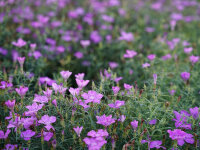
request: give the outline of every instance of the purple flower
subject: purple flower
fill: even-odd
[[[174,131],[168,130],[166,131],[169,133],[169,137],[173,140],[177,140],[179,146],[184,146],[182,145],[186,142],[190,144],[193,144],[194,142],[193,135],[191,134],[189,134],[179,129],[175,129]]]
[[[83,80],[83,79],[85,75],[84,73],[79,73],[75,75],[75,78],[78,79]]]
[[[189,56],[191,57],[189,58],[191,63],[193,64],[193,65],[199,61],[199,56],[197,56],[191,55],[193,56]]]
[[[7,130],[4,135],[4,133],[1,129],[0,131],[0,139],[7,139],[7,138],[11,131],[12,130],[8,129]]]
[[[51,85],[57,81],[55,81],[47,77],[40,77],[39,79],[39,83],[42,84],[46,83],[47,84],[50,86],[53,86]]]
[[[143,66],[141,67],[145,68],[150,67],[150,64],[149,63],[145,63],[141,65]]]
[[[44,95],[50,99],[51,99],[52,91],[52,89],[51,91],[48,87],[46,91],[43,91]]]
[[[80,134],[83,128],[83,126],[79,127],[78,125],[75,129],[75,127],[73,128],[76,133],[78,136],[79,138],[80,136]]]
[[[30,140],[33,135],[34,137],[35,133],[35,132],[31,130],[27,130],[23,132],[21,132],[21,137],[25,139],[23,140]]]
[[[166,148],[162,146],[161,147],[162,141],[157,141],[159,140],[155,141],[151,141],[149,145],[150,148],[154,148],[159,149],[161,148],[166,149]]]
[[[56,108],[57,106],[57,102],[55,98],[52,102],[52,103]]]
[[[80,89],[78,88],[74,88],[70,87],[69,91],[72,95],[72,96],[76,97],[74,96],[79,95]]]
[[[188,118],[189,120],[190,114],[189,113],[183,110],[182,111],[181,110],[179,114],[176,110],[175,112],[174,110],[175,118],[172,120],[176,122],[175,123],[176,128],[190,129],[191,130],[192,129],[191,124],[188,123]]]
[[[13,150],[17,149],[18,146],[16,144],[14,145],[10,144],[6,144],[5,149],[2,150]]]
[[[15,100],[11,100],[13,101],[9,100],[5,102],[5,105],[10,109],[13,111],[14,109],[15,104]]]
[[[151,120],[150,119],[149,124],[152,125],[156,124],[157,120],[155,119]]]
[[[40,104],[48,103],[48,97],[46,96],[38,95],[36,94],[33,101],[35,102],[42,103]]]
[[[122,106],[125,105],[125,101],[116,100],[116,102],[111,104],[108,104],[108,106],[112,107],[110,108],[114,108],[118,109]]]
[[[115,123],[115,119],[112,118],[112,115],[106,116],[105,114],[101,116],[96,116],[97,120],[97,122],[95,123],[100,124],[106,127],[114,123]]]
[[[25,60],[25,57],[17,57],[17,59],[19,63],[21,68],[22,68]]]
[[[98,43],[102,41],[102,38],[98,32],[99,31],[94,31],[90,34],[90,38],[94,43]]]
[[[156,86],[157,80],[157,74],[153,74],[154,83]]]
[[[168,55],[162,56],[162,60],[167,60],[171,58],[172,57],[171,54],[166,54]]]
[[[124,54],[124,58],[132,58],[137,55],[137,54],[138,53],[133,50],[126,50],[126,53]]]
[[[120,87],[116,86],[117,87],[112,87],[113,92],[115,96],[117,95],[120,89]]]
[[[108,136],[108,132],[106,130],[100,129],[96,132],[93,130],[89,132],[88,132],[87,136],[90,136],[90,138],[87,137],[82,140],[87,144],[89,150],[100,150],[103,145],[107,143],[107,142],[104,138]]]
[[[171,94],[170,95],[174,96],[172,95],[174,95],[176,91],[172,89],[172,90],[167,91]]]
[[[13,86],[13,84],[5,81],[1,81],[1,84],[0,89],[5,89]]]
[[[127,33],[123,31],[121,33],[121,37],[120,35],[119,40],[124,40],[128,42],[130,42],[134,40],[134,37],[132,33],[131,32]]]
[[[197,107],[192,108],[188,109],[190,110],[190,113],[194,119],[198,119],[200,113],[199,112],[199,108]]]
[[[101,98],[102,100],[103,95],[99,93],[98,93],[95,91],[90,90],[90,91],[87,92],[89,93],[84,93],[81,95],[84,99],[86,104],[91,102],[96,103],[98,103],[99,105]]]
[[[26,45],[26,42],[22,39],[20,37],[20,40],[19,38],[17,42],[12,42],[13,45],[17,47],[21,47],[20,48]]]
[[[190,73],[188,72],[182,72],[181,75],[182,80],[186,81],[189,80],[190,76]]]
[[[146,57],[151,61],[153,61],[155,59],[156,55],[155,54],[151,54]]]
[[[119,121],[123,123],[125,121],[126,117],[125,115],[121,115],[118,120]]]
[[[127,90],[131,90],[129,89],[133,88],[133,86],[128,84],[124,83],[124,88]]]
[[[131,122],[131,125],[134,130],[135,132],[138,126],[138,122],[139,121],[135,120]]]
[[[44,130],[43,134],[45,142],[46,141],[48,141],[53,137],[53,133],[51,132],[45,132]]]
[[[45,105],[43,104],[37,104],[36,102],[31,105],[25,107],[29,110],[25,112],[25,115],[28,116],[35,116],[40,109],[43,109],[41,108]]]
[[[118,67],[118,63],[114,62],[109,62],[109,65],[111,69],[117,68]]]
[[[20,98],[23,98],[28,90],[28,87],[26,87],[20,86],[20,87],[15,89],[17,93],[22,97]]]
[[[83,53],[79,51],[75,53],[74,56],[78,59],[84,58],[83,57]]]
[[[72,72],[68,71],[61,71],[60,73],[63,78],[64,78],[65,82],[66,82],[69,77],[71,76]]]
[[[45,127],[47,130],[54,129],[52,125],[51,124],[55,122],[56,122],[56,117],[55,116],[51,116],[46,115],[42,116],[40,120],[37,122],[39,123],[47,125]]]
[[[191,47],[185,47],[184,50],[185,53],[188,54],[192,52],[193,48]]]
[[[88,40],[81,40],[80,43],[84,48],[88,47],[90,45],[90,41]]]
[[[86,86],[89,82],[89,80],[84,80],[76,79],[76,82],[79,88],[82,88]]]

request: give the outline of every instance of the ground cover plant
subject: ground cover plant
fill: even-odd
[[[63,0],[0,0],[0,149],[9,150],[41,150],[53,149],[64,150],[112,150],[145,150],[155,149],[178,150],[200,150],[200,68],[199,58],[200,52],[200,1],[196,0]]]

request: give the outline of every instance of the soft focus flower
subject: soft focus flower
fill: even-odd
[[[193,55],[189,57],[190,61],[193,65],[199,61],[199,56],[195,56]]]
[[[107,143],[107,142],[104,138],[108,136],[108,132],[106,130],[100,129],[96,132],[93,130],[89,132],[88,132],[87,136],[90,136],[90,138],[87,137],[82,140],[87,144],[89,150],[100,150],[103,145]]]
[[[11,43],[17,47],[21,47],[20,48],[26,45],[26,43],[23,39],[19,38],[17,42],[13,42]]]
[[[115,123],[115,119],[112,118],[112,115],[106,116],[105,114],[101,116],[96,116],[97,120],[97,122],[95,123],[100,124],[106,127],[114,123]]]
[[[85,75],[84,73],[79,73],[75,75],[76,79],[78,79],[83,80],[83,79]]]
[[[124,88],[127,90],[131,90],[129,89],[133,88],[133,86],[128,84],[124,83]]]
[[[25,60],[25,57],[17,57],[17,59],[19,63],[21,68],[22,68]]]
[[[123,123],[125,121],[126,117],[125,115],[121,115],[118,120],[119,121]]]
[[[157,120],[155,119],[151,120],[150,119],[149,124],[152,125],[156,124]]]
[[[184,50],[185,53],[188,54],[192,52],[193,48],[191,47],[187,47],[189,48],[185,47]]]
[[[78,136],[79,138],[80,136],[80,134],[83,128],[83,126],[79,127],[78,125],[75,129],[75,127],[73,128],[76,133]]]
[[[62,77],[63,77],[66,82],[67,80],[71,75],[73,73],[69,71],[61,71],[60,73]]]
[[[48,141],[53,137],[53,133],[51,132],[45,132],[44,130],[43,134],[45,142],[46,141]]]
[[[107,105],[110,106],[111,108],[115,108],[118,109],[122,106],[125,105],[125,101],[116,100],[115,103],[109,104]]]
[[[37,104],[36,102],[31,105],[25,107],[29,110],[25,112],[25,115],[28,116],[35,116],[40,109],[43,109],[41,108],[45,105],[43,104]]]
[[[167,130],[168,134],[169,132],[169,137],[173,140],[177,140],[179,146],[184,146],[182,145],[186,142],[190,144],[193,144],[194,142],[193,135],[191,134],[189,134],[179,129],[175,129],[174,131],[170,130]]]
[[[26,87],[20,86],[20,87],[15,89],[18,94],[23,98],[28,90],[28,87]]]
[[[174,96],[172,95],[174,95],[176,91],[172,89],[172,90],[167,91],[171,94],[170,95]]]
[[[155,59],[156,55],[155,54],[151,54],[146,57],[151,61],[153,61]]]
[[[49,100],[47,96],[43,96],[39,95],[36,94],[33,101],[35,102],[42,103],[40,104],[48,103],[48,99]]]
[[[7,130],[4,135],[4,133],[1,129],[0,131],[0,139],[7,139],[7,138],[11,131],[12,130],[8,129]]]
[[[126,50],[126,53],[124,54],[124,58],[132,58],[137,55],[137,54],[138,53],[133,50]]]
[[[90,41],[88,40],[81,40],[80,43],[84,48],[88,47],[90,45]]]
[[[136,120],[135,120],[131,122],[131,125],[135,132],[136,128],[137,130],[138,125],[138,121]]]
[[[150,67],[150,64],[149,63],[145,63],[141,65],[143,66],[141,67],[145,68]]]
[[[154,84],[155,86],[157,82],[157,74],[153,74]]]
[[[86,104],[91,102],[96,103],[98,103],[99,105],[101,98],[102,100],[103,95],[99,93],[98,93],[95,91],[90,90],[90,91],[87,92],[89,93],[84,93],[81,95],[84,99]]]
[[[9,109],[13,110],[15,105],[15,100],[11,100],[13,101],[9,100],[5,102],[5,104]]]
[[[84,80],[76,79],[76,82],[79,88],[82,88],[86,86],[89,82],[89,80]]]
[[[175,118],[172,120],[176,122],[175,123],[176,128],[193,129],[191,128],[191,124],[188,123],[188,118],[189,120],[190,114],[189,113],[183,110],[182,111],[181,110],[179,114],[177,111],[174,111]]]
[[[132,33],[131,32],[127,33],[123,31],[121,33],[121,37],[120,35],[119,40],[124,40],[128,42],[130,42],[134,40],[134,37]]]
[[[56,122],[56,117],[55,116],[51,116],[45,115],[41,117],[41,118],[38,122],[38,123],[45,124],[45,127],[47,130],[54,129],[52,125],[51,124],[55,122]]]
[[[199,112],[199,108],[197,107],[192,108],[188,109],[190,110],[190,113],[194,119],[198,119],[200,113]]]
[[[188,72],[182,72],[181,75],[182,80],[186,81],[189,80],[190,76],[190,73]]]
[[[150,148],[154,148],[159,149],[161,148],[166,149],[166,148],[162,146],[161,147],[162,141],[157,141],[159,140],[155,141],[151,141],[149,145]]]
[[[5,89],[13,86],[13,84],[5,81],[1,81],[0,89]]]
[[[27,130],[22,132],[21,133],[21,137],[25,139],[23,140],[30,140],[32,136],[33,137],[35,134],[35,132],[31,130]]]
[[[120,89],[120,87],[116,86],[117,87],[112,87],[113,92],[115,96],[117,95]]]

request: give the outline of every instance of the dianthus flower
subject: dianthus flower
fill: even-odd
[[[55,116],[51,116],[46,115],[42,116],[40,120],[37,122],[39,123],[47,125],[45,127],[47,130],[54,129],[52,125],[51,124],[55,122],[56,122],[56,117]]]
[[[190,73],[188,72],[182,72],[181,75],[182,80],[186,81],[189,80],[190,76]]]
[[[126,53],[124,54],[124,58],[132,58],[137,55],[137,54],[138,53],[133,50],[126,50]]]
[[[125,101],[116,100],[116,102],[111,104],[108,104],[109,107],[118,109],[122,106],[125,105]]]
[[[181,110],[179,114],[176,110],[175,112],[174,110],[175,118],[172,120],[176,122],[175,123],[176,128],[177,128],[192,129],[191,124],[188,123],[188,118],[189,120],[190,114],[189,113],[183,110],[182,111]]]
[[[114,123],[115,123],[115,119],[112,118],[112,115],[106,116],[105,114],[101,116],[96,116],[97,120],[97,122],[95,123],[100,124],[106,127]]]
[[[184,146],[182,145],[186,142],[190,144],[193,144],[194,142],[193,135],[191,134],[189,134],[179,129],[175,129],[174,131],[168,130],[166,131],[169,133],[169,137],[173,140],[177,140],[179,146]]]
[[[27,130],[23,132],[21,132],[21,137],[25,139],[23,140],[30,140],[33,135],[34,137],[35,133],[35,132],[31,130]]]
[[[95,91],[90,90],[90,91],[87,92],[89,93],[84,93],[81,95],[84,99],[86,104],[91,102],[96,103],[98,103],[99,105],[101,98],[102,100],[103,95],[99,93],[98,93]]]

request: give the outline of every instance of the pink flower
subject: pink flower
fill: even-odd
[[[133,50],[126,50],[126,54],[124,54],[124,58],[132,58],[137,55],[137,54],[138,53]]]
[[[191,134],[189,134],[179,129],[175,129],[174,131],[170,130],[167,130],[168,134],[169,132],[169,137],[173,140],[177,140],[179,146],[184,146],[182,145],[186,142],[190,144],[193,144],[194,142],[193,135]]]
[[[53,136],[53,133],[51,132],[44,132],[46,131],[43,132],[44,138],[45,141],[49,141]]]
[[[56,108],[57,106],[57,102],[55,98],[52,102],[52,103]]]
[[[182,72],[181,75],[182,80],[186,81],[189,80],[190,76],[190,73],[188,72]]]
[[[193,48],[191,47],[187,47],[189,48],[185,47],[184,50],[185,53],[188,54],[192,52]]]
[[[156,86],[157,80],[157,74],[153,74],[154,83]]]
[[[36,102],[31,105],[25,107],[29,110],[25,112],[25,115],[28,116],[35,116],[40,109],[43,109],[41,108],[45,105],[43,104],[37,104]]]
[[[90,41],[88,40],[81,40],[80,43],[84,48],[88,47],[90,45]]]
[[[83,79],[85,75],[84,73],[79,73],[75,75],[76,79],[78,79],[83,80]]]
[[[78,88],[74,88],[70,87],[69,91],[71,94],[71,95],[75,97],[75,96],[79,95],[80,89]]]
[[[113,92],[115,96],[117,95],[120,89],[120,87],[116,86],[117,87],[112,87]]]
[[[4,133],[1,129],[0,131],[0,139],[7,139],[7,138],[11,131],[12,130],[8,129],[7,130],[4,135]]]
[[[10,109],[13,111],[14,109],[15,104],[15,100],[11,100],[13,101],[9,100],[5,102],[5,105]]]
[[[5,81],[1,81],[1,84],[0,89],[5,89],[13,86],[13,84]]]
[[[135,132],[136,128],[137,130],[138,125],[138,121],[136,120],[135,120],[131,122],[131,125]]]
[[[38,95],[36,94],[33,101],[35,102],[42,103],[40,104],[48,103],[48,98],[45,96]]]
[[[111,107],[112,108],[120,109],[119,108],[124,105],[125,105],[125,101],[121,101],[117,100],[115,101],[117,102],[110,104],[107,105]]]
[[[199,56],[197,56],[191,55],[193,56],[189,56],[191,57],[189,58],[191,63],[193,64],[193,65],[199,61]]]
[[[149,124],[152,125],[156,124],[157,120],[155,119],[151,120],[150,119]]]
[[[149,63],[145,63],[141,65],[143,66],[141,67],[145,68],[150,67],[150,64]]]
[[[79,138],[80,136],[80,134],[83,128],[83,126],[79,127],[78,125],[75,129],[75,127],[73,128],[76,133],[78,136]]]
[[[131,32],[127,33],[123,31],[121,33],[121,37],[120,35],[119,40],[124,40],[128,42],[130,42],[134,40],[134,37],[132,33]]]
[[[115,123],[115,119],[112,118],[112,115],[106,116],[105,114],[101,116],[96,116],[97,120],[97,122],[95,123],[100,124],[106,127],[114,123]]]
[[[56,122],[56,117],[55,116],[51,116],[46,115],[42,116],[40,120],[37,122],[39,123],[47,125],[45,127],[47,130],[54,129],[52,125],[51,124],[55,122]]]
[[[17,59],[19,63],[21,68],[22,68],[25,60],[25,57],[17,57]]]
[[[82,88],[86,86],[89,82],[89,80],[84,80],[76,79],[76,82],[79,88]]]
[[[28,87],[26,87],[20,86],[20,87],[15,89],[18,94],[23,98],[28,90]]]
[[[102,100],[103,95],[99,93],[98,93],[95,91],[90,90],[90,91],[87,92],[89,93],[84,93],[81,95],[84,99],[86,104],[91,102],[96,103],[98,103],[99,105],[101,98]]]
[[[73,73],[69,71],[61,71],[60,73],[62,77],[63,77],[66,82],[67,80],[71,75]]]
[[[133,86],[128,84],[124,83],[124,88],[127,90],[131,90],[129,89],[133,88]]]
[[[155,59],[156,55],[155,54],[151,54],[146,57],[151,61],[153,61]]]
[[[21,132],[21,137],[25,139],[23,140],[30,140],[32,136],[33,137],[35,134],[35,132],[31,130],[25,130],[27,131]]]
[[[119,121],[123,123],[125,121],[126,117],[125,115],[121,115],[118,120]]]
[[[19,38],[17,42],[13,42],[11,43],[17,47],[21,47],[20,48],[26,45],[26,43],[23,39]]]

